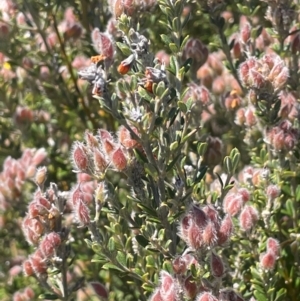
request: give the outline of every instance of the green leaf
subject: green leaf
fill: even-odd
[[[197,152],[199,156],[203,156],[205,153],[207,149],[208,145],[206,142],[199,142],[197,146]]]
[[[300,185],[298,185],[296,189],[295,195],[297,203],[298,202],[300,201]]]
[[[233,166],[233,172],[236,171],[237,168],[240,160],[240,153],[236,153],[233,158],[232,160]]]
[[[232,161],[234,157],[238,154],[239,155],[240,154],[237,148],[233,148],[230,153],[229,156],[231,159]]]
[[[157,217],[157,215],[156,211],[150,208],[144,204],[142,203],[138,203],[138,207],[140,208],[147,213],[148,213],[149,216],[153,217]]]
[[[149,255],[147,256],[146,257],[146,267],[150,268],[154,268],[156,266],[156,262],[153,256]]]
[[[134,75],[132,75],[130,81],[130,89],[131,91],[135,91],[137,88],[137,77]]]
[[[180,162],[180,166],[183,170],[185,163],[186,165],[186,158],[188,157],[184,156],[181,160]]]
[[[84,239],[84,240],[89,248],[92,248],[93,246],[93,242],[92,241],[88,239]]]
[[[167,68],[169,71],[170,72],[174,75],[176,75],[178,70],[177,69],[177,64],[178,66],[177,62],[176,57],[172,55],[171,57],[170,55],[170,61],[169,68]]]
[[[157,178],[158,174],[158,172],[155,167],[151,164],[149,163],[145,163],[144,166],[146,173],[152,176],[153,178]]]
[[[177,33],[180,32],[181,23],[179,17],[176,16],[174,19],[173,17],[172,24],[173,31]]]
[[[92,259],[91,262],[99,263],[103,264],[108,262],[108,260],[106,258],[99,256],[99,258],[97,257]]]
[[[173,141],[175,142],[171,143],[170,148],[171,151],[174,151],[177,147],[178,149],[178,144],[179,146],[178,141]]]
[[[161,82],[159,82],[154,91],[155,91],[155,95],[160,96],[158,97],[162,97],[162,96],[165,92],[167,90],[165,86],[165,84],[162,80]]]
[[[139,235],[135,236],[135,237],[137,241],[141,246],[145,248],[149,243],[149,241],[142,235]]]
[[[225,169],[228,174],[232,174],[233,170],[233,166],[231,158],[228,156],[227,155],[224,159],[224,163]]]
[[[169,117],[171,117],[169,124],[169,127],[171,127],[175,120],[179,112],[179,109],[174,107],[170,110],[169,115]]]
[[[234,184],[230,184],[228,185],[223,188],[225,190],[223,191],[228,191],[232,189],[235,185]]]
[[[162,34],[160,36],[163,42],[167,45],[168,45],[173,42],[168,35]]]
[[[281,289],[278,291],[277,291],[275,300],[273,301],[281,301],[286,299],[282,299],[286,297],[286,294],[287,292],[285,288],[283,288]]]
[[[281,174],[281,177],[284,179],[292,177],[295,177],[296,175],[295,171],[283,170]]]
[[[134,149],[133,152],[134,150],[135,157],[140,161],[138,162],[144,163],[148,163],[148,160],[144,153],[143,153],[138,149]]]
[[[108,244],[108,246],[107,246],[109,251],[112,252],[115,250],[115,242],[113,237],[110,237]]]
[[[186,113],[188,109],[187,108],[186,104],[184,102],[180,101],[177,102],[177,103],[180,110],[184,113]]]
[[[116,259],[118,262],[119,263],[123,266],[126,267],[127,265],[126,259],[126,255],[120,251],[118,251],[116,257]]]
[[[181,144],[185,143],[186,141],[198,131],[198,129],[194,129],[187,134],[187,135],[182,138]]]
[[[117,46],[125,56],[128,56],[132,54],[132,52],[128,45],[125,44],[120,42],[116,42]]]
[[[172,52],[172,53],[176,54],[180,51],[179,50],[176,44],[175,43],[171,43],[170,42],[169,47]]]
[[[58,296],[53,294],[47,293],[43,294],[39,295],[39,296],[38,298],[42,300],[59,300]]]
[[[224,184],[219,174],[217,173],[214,174],[217,176],[217,177],[219,181],[222,188],[224,187]]]
[[[159,5],[160,8],[163,13],[170,17],[172,17],[172,9],[168,6],[163,5]]]
[[[91,249],[96,253],[100,253],[102,250],[102,246],[101,245],[97,243],[93,243],[91,246]]]
[[[208,167],[206,166],[202,166],[199,171],[198,171],[194,181],[195,183],[199,183],[202,180],[208,169]]]
[[[106,270],[108,270],[112,269],[117,270],[123,272],[125,271],[114,264],[112,263],[107,263],[103,265],[102,268]]]
[[[247,16],[250,15],[251,11],[250,13],[250,8],[247,6],[243,5],[239,3],[236,4],[239,10],[242,14]]]
[[[152,100],[152,97],[148,91],[143,88],[144,87],[139,86],[138,88],[138,92],[139,96],[143,98],[149,102]]]
[[[184,63],[183,66],[184,69],[184,73],[187,73],[189,70],[193,62],[193,59],[192,58],[188,58]]]
[[[166,170],[168,173],[171,169],[172,171],[172,169],[178,160],[181,155],[181,153],[177,155],[171,162],[167,167]]]
[[[251,32],[251,36],[253,39],[257,39],[260,34],[262,33],[263,27],[264,26],[259,26],[255,28],[254,29],[253,28]]]
[[[188,110],[189,111],[190,111],[192,106],[194,102],[193,98],[191,97],[187,99],[186,103],[185,103]]]
[[[181,28],[183,29],[186,25],[190,19],[191,13],[189,12],[186,16],[182,23]],[[181,48],[182,49],[184,47],[185,43],[182,43]],[[185,38],[186,39],[188,39],[189,38],[188,34]]]
[[[296,216],[295,215],[295,211],[294,202],[290,199],[289,198],[286,202],[286,207],[288,214],[292,217]]]
[[[250,267],[251,273],[254,279],[258,279],[261,280],[261,273],[259,273],[255,267],[251,267],[251,269]]]
[[[263,289],[264,284],[263,284],[262,280],[252,279],[251,282],[254,289],[258,291],[263,293],[264,291],[264,287]]]
[[[172,273],[173,270],[172,265],[170,261],[165,261],[163,264],[163,270],[168,271],[166,272]]]
[[[158,116],[158,117],[155,118],[155,126],[160,127],[158,126],[162,125],[163,121],[164,121],[163,117]]]
[[[267,297],[262,293],[258,291],[254,291],[254,295],[257,301],[268,301]]]

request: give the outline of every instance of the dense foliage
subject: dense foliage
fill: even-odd
[[[0,176],[0,300],[136,300],[169,301],[189,300],[202,301],[297,301],[300,297],[300,163],[299,140],[300,135],[299,74],[300,34],[299,3],[291,0],[238,1],[230,0],[122,0],[34,1],[0,0],[0,37],[0,159],[3,167]]]

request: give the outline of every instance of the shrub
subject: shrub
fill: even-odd
[[[299,55],[298,4],[291,1],[219,1],[119,0],[106,2],[96,1],[66,1],[62,3],[4,0],[1,7],[0,40],[2,115],[1,154],[3,169],[1,175],[1,256],[3,260],[0,294],[3,300],[149,300],[154,301],[185,300],[248,301],[280,300],[297,301],[300,295],[299,246],[299,132],[298,75]]]

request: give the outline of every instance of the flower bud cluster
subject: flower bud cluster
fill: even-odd
[[[9,207],[18,200],[22,193],[23,186],[26,180],[30,179],[35,175],[37,166],[43,162],[46,158],[47,154],[44,148],[36,150],[37,149],[26,149],[24,150],[21,158],[17,160],[9,156],[5,160],[3,164],[3,170],[0,174],[0,206],[1,210],[5,211]]]
[[[82,36],[83,32],[83,29],[81,25],[77,20],[72,7],[70,7],[66,9],[64,13],[64,17],[63,21],[59,24],[58,28],[59,30],[62,34],[65,40],[70,40],[70,39],[74,40],[78,39]]]
[[[190,272],[190,269],[192,265],[198,268],[199,264],[193,255],[189,254],[185,254],[175,258],[172,263],[174,275],[172,275],[163,270],[160,274],[160,284],[149,299],[151,301],[160,301],[171,300],[178,301],[183,299],[181,298],[186,298],[190,300],[213,300],[218,301],[219,299],[210,292],[213,286],[207,282],[193,277]],[[223,262],[220,256],[213,252],[211,252],[210,260],[211,272],[214,278],[221,278],[224,274],[225,271]]]
[[[82,183],[78,183],[73,189],[70,194],[69,200],[71,205],[76,222],[81,226],[88,226],[91,220],[90,213],[90,211],[88,207],[89,202],[88,204],[89,198],[88,200],[86,196],[87,194],[81,189]]]
[[[13,301],[29,301],[34,299],[35,298],[35,294],[33,290],[29,287],[26,287],[24,290],[15,292],[13,295]]]
[[[199,108],[197,107],[208,106],[210,103],[211,105],[211,95],[208,89],[203,85],[198,85],[195,83],[192,83],[188,84],[189,89],[184,98],[185,103],[190,98],[191,98],[195,104],[195,109]]]
[[[235,91],[239,96],[243,93],[239,84],[235,78],[228,71],[224,66],[222,62],[225,59],[223,53],[219,52],[214,52],[209,54],[207,59],[205,63],[198,69],[197,73],[197,77],[200,81],[202,85],[203,85],[215,95],[221,95],[228,91]]]
[[[266,132],[266,142],[273,148],[274,152],[290,151],[297,145],[299,137],[299,131],[295,128],[293,126],[291,122],[287,120],[282,120],[278,125],[273,127]]]
[[[292,122],[297,118],[300,116],[300,107],[297,101],[296,96],[298,94],[291,92],[281,91],[279,94],[280,102],[281,100],[281,105],[280,110],[278,114],[282,119],[287,119],[291,121]]]
[[[206,61],[208,57],[209,51],[208,53],[208,48],[203,44],[201,40],[194,38],[190,38],[185,45],[182,56],[184,60],[186,60],[190,58],[193,60],[193,64],[195,64],[197,69],[201,67]]]
[[[152,301],[179,301],[179,294],[178,296],[179,290],[179,286],[178,282],[172,275],[167,272],[163,270],[162,270],[160,274],[160,283],[159,287],[158,287],[150,298],[149,300]]]
[[[266,194],[269,200],[273,200],[277,198],[280,194],[281,190],[280,189],[278,186],[279,185],[274,185],[270,184],[266,189]]]
[[[243,183],[252,185],[256,187],[257,187],[266,180],[268,180],[269,179],[270,171],[268,168],[255,168],[251,166],[247,166],[240,172],[239,176],[239,180]]]
[[[176,257],[173,261],[172,264],[176,279],[177,279],[180,287],[180,291],[182,291],[185,297],[189,299],[193,299],[198,294],[206,290],[208,290],[202,281],[198,279],[194,279],[190,272],[191,266],[193,265],[197,268],[199,268],[199,264],[195,257],[191,254],[185,254]]]
[[[280,251],[280,247],[279,243],[276,239],[269,237],[266,242],[267,250],[266,252],[261,254],[260,257],[260,264],[263,269],[267,270],[271,270],[275,267],[276,261]]]
[[[261,93],[263,91],[271,93],[275,91],[281,90],[285,85],[289,76],[289,70],[282,59],[278,55],[271,53],[273,54],[266,54],[260,59],[253,57],[249,57],[245,62],[240,65],[239,70],[240,78],[243,84],[243,85]]]
[[[255,108],[251,105],[248,106],[244,108],[239,108],[236,112],[235,123],[241,126],[245,125],[247,128],[251,128],[255,126],[257,123],[257,118],[255,114]]]
[[[139,143],[134,139],[132,138],[132,134],[138,135],[136,128],[132,128],[129,130],[122,125],[119,129],[117,139],[114,139],[108,131],[101,129],[98,130],[98,134],[94,136],[91,132],[86,132],[85,137],[85,143],[79,142],[78,141],[73,144],[71,155],[72,162],[76,172],[80,172],[87,173],[96,177],[96,178],[104,174],[108,168],[117,170],[118,171],[125,171],[128,165],[128,161],[130,154],[130,150],[139,147]]]
[[[180,222],[179,227],[179,234],[189,247],[195,250],[211,248],[217,245],[223,245],[230,237],[233,231],[233,224],[231,219],[229,215],[226,215],[222,220],[219,215],[219,214],[215,208],[211,205],[207,205],[202,208],[199,207],[193,203]]]
[[[231,50],[232,56],[236,59],[241,60],[246,52],[250,52],[251,40],[251,32],[252,28],[250,24],[247,19],[243,16],[242,16],[240,20],[240,28],[239,32],[234,33],[230,38],[230,45],[232,45],[232,49]]]
[[[39,188],[35,193],[33,199],[28,206],[28,212],[26,216],[23,221],[22,228],[25,236],[28,242],[33,245],[36,245],[40,243],[40,238],[48,231],[54,231],[56,227],[56,222],[60,217],[60,211],[56,203],[58,199],[57,192],[55,191],[56,187],[54,184],[44,192],[43,194]]]
[[[52,184],[44,193],[39,189],[34,195],[34,199],[30,203],[28,207],[28,212],[23,221],[22,225],[22,229],[27,241],[36,247],[35,251],[23,264],[24,273],[28,276],[34,275],[38,277],[47,277],[47,269],[50,264],[53,257],[57,255],[57,251],[62,242],[62,236],[56,231],[60,231],[59,224],[60,226],[61,213],[64,209],[65,200],[59,197],[56,185]]]
[[[114,18],[118,19],[123,14],[124,14],[131,17],[135,17],[139,16],[141,12],[146,11],[151,9],[155,6],[157,1],[155,0],[149,0],[145,1],[139,0],[109,0],[109,7],[111,12],[114,16]]]
[[[235,192],[229,192],[225,197],[223,201],[223,206],[224,212],[228,213],[231,216],[235,216],[239,213],[239,220],[240,226],[242,230],[247,231],[251,230],[255,224],[258,220],[258,212],[253,206],[244,204],[249,201],[251,197],[249,190],[245,188],[240,188]]]
[[[106,69],[110,67],[114,60],[115,52],[115,48],[113,39],[109,34],[105,32],[103,33],[97,28],[96,28],[91,32],[91,37],[95,51],[100,55],[96,57],[97,60],[95,61],[95,57],[91,58],[92,62],[97,64],[98,63],[102,60],[104,61]]]
[[[62,242],[62,237],[56,230],[56,223],[60,217],[60,213],[53,203],[50,202],[50,196],[47,200],[45,196],[37,194],[35,196],[35,200],[30,203],[27,215],[23,222],[22,228],[28,242],[36,246],[35,252],[29,256],[27,260],[24,261],[23,266],[23,270],[26,276],[47,277],[47,269],[53,257],[57,255],[57,251]]]
[[[224,104],[225,108],[229,111],[233,111],[237,109],[241,106],[242,100],[240,96],[238,95],[237,91],[233,90],[231,92],[227,93],[226,97],[225,95]]]
[[[268,51],[267,47],[273,42],[273,39],[266,30],[265,28],[262,28],[260,34],[255,39],[252,37],[252,33],[257,31],[253,24],[253,19],[250,25],[248,18],[245,16],[241,16],[240,21],[239,32],[234,33],[230,38],[231,52],[233,58],[241,61],[244,60],[245,54],[254,52],[254,49],[258,49],[262,52],[267,52]]]

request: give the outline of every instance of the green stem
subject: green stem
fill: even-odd
[[[230,68],[231,71],[235,79],[236,79],[244,94],[246,93],[246,91],[242,84],[240,80],[236,69],[234,66],[233,61],[231,56],[229,47],[227,41],[227,39],[222,28],[218,27],[218,33],[220,37],[222,43],[223,51],[225,54],[229,64]]]
[[[51,15],[53,22],[53,26],[58,39],[61,51],[64,59],[67,66],[68,71],[75,88],[76,92],[78,95],[79,102],[80,102],[86,114],[86,115],[92,124],[95,129],[99,127],[98,126],[96,120],[93,118],[91,113],[84,100],[84,98],[79,88],[77,83],[77,79],[73,71],[73,68],[70,61],[69,62],[68,56],[66,52],[64,41],[63,41],[59,32],[57,23],[56,18],[54,14]],[[74,106],[77,107],[77,103],[75,99],[74,102]]]

